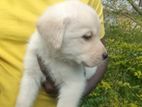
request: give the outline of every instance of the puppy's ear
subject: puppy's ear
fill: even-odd
[[[69,18],[60,17],[56,17],[48,15],[41,17],[37,24],[37,29],[39,33],[43,38],[44,39],[45,39],[48,46],[51,47],[55,48],[56,49],[60,49],[60,48],[62,44],[63,38],[65,31],[67,25],[69,21]]]

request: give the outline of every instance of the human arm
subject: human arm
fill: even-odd
[[[105,62],[98,66],[96,71],[95,75],[93,75],[89,80],[88,78],[86,86],[83,96],[84,96],[88,95],[92,90],[96,88],[97,84],[101,81],[106,71],[107,67],[107,65],[108,61],[106,60]]]

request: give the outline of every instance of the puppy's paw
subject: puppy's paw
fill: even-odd
[[[30,107],[32,106],[28,106],[26,102],[23,101],[19,101],[17,102],[15,107]]]

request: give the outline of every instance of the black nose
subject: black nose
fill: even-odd
[[[104,60],[108,58],[108,54],[107,53],[103,53],[102,57],[103,59]]]

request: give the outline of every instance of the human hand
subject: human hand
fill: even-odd
[[[58,90],[53,81],[52,81],[47,78],[46,79],[45,83],[44,81],[42,85],[45,90],[47,93],[48,94],[53,97],[57,97],[58,93]]]

